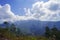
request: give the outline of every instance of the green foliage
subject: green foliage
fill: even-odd
[[[31,36],[23,35],[23,34],[19,28],[15,28],[17,27],[13,24],[10,25],[10,28],[8,24],[10,24],[8,22],[4,22],[4,23],[6,26],[6,28],[0,28],[0,37],[7,38],[9,40],[49,40],[49,37],[54,38],[53,34],[54,35],[57,36],[55,38],[56,40],[60,40],[60,30],[57,29],[55,25],[54,26],[54,27],[50,29],[48,26],[46,26],[45,31],[45,37],[43,36]],[[21,35],[22,35],[22,36],[21,37]]]
[[[17,37],[22,36],[23,36],[23,34],[20,29],[21,28],[17,28],[16,31],[16,35]]]
[[[0,35],[2,35],[4,39],[8,39],[8,40],[47,40],[47,38],[44,37],[36,37],[36,36],[20,36],[23,35],[23,33],[22,34],[19,28],[16,28],[15,25],[13,24],[10,27],[10,28],[8,28],[9,30],[6,30],[6,28],[0,28]],[[19,37],[16,36],[15,31],[18,35],[20,35]],[[18,30],[16,31],[16,29]],[[13,32],[10,32],[13,31]],[[12,30],[10,31],[10,30]]]
[[[38,37],[34,36],[21,36],[17,37],[16,34],[13,33],[9,31],[4,28],[0,28],[0,32],[2,36],[6,39],[11,40],[48,40],[48,39],[44,37],[40,37],[36,36]],[[18,32],[18,34],[19,34],[19,33]]]
[[[10,29],[11,32],[16,33],[16,28],[14,24],[11,24]]]
[[[50,30],[48,26],[46,26],[45,31],[45,35],[48,39],[50,35]]]
[[[4,38],[11,39],[11,40],[16,38],[16,35],[12,33],[4,28],[0,28],[0,37]]]
[[[6,21],[2,24],[6,24],[5,25],[6,28],[4,29],[9,30],[9,25],[7,24],[10,24]]]
[[[59,40],[60,40],[60,31],[58,31],[56,35],[56,39]]]
[[[49,29],[48,25],[45,29],[45,36],[51,39],[52,39],[52,38],[56,40],[60,40],[60,29],[59,31],[56,27],[56,25],[54,25],[53,28]]]
[[[51,30],[51,37],[53,35],[57,35],[58,29],[54,26]]]

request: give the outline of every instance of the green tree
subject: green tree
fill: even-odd
[[[59,30],[56,35],[56,39],[59,40],[60,40],[60,30]]]
[[[12,25],[11,23],[10,30],[12,33],[16,33],[16,27],[13,23]]]
[[[45,31],[45,35],[48,39],[50,35],[50,30],[48,26],[46,26]]]
[[[22,36],[23,34],[20,29],[21,28],[17,28],[16,35],[17,36]]]
[[[56,26],[55,24],[51,30],[51,35],[56,35],[58,31],[58,28],[57,30]]]
[[[2,24],[5,24],[5,28],[6,26],[5,30],[9,30],[9,25],[7,24],[10,24],[6,21]]]
[[[57,38],[59,33],[58,31],[59,31],[56,27],[56,26],[55,24],[51,30],[51,37],[55,39],[59,39]],[[54,35],[56,36],[53,36]]]

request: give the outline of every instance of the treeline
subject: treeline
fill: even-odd
[[[51,40],[60,40],[60,29],[59,31],[56,27],[58,26],[54,25],[53,28],[50,29],[47,25],[45,28],[45,37],[46,37]]]
[[[3,37],[8,38],[12,40],[16,40],[18,38],[24,36],[24,35],[20,29],[21,28],[17,28],[16,25],[15,25],[12,23],[10,24],[7,22],[2,23],[5,24],[5,28],[0,27],[0,38]],[[45,37],[50,40],[60,40],[60,30],[57,29],[55,24],[52,28],[49,28],[47,25],[45,28],[45,33],[42,35],[45,35],[41,38],[43,39],[43,37]],[[26,34],[25,36],[27,36]],[[41,39],[40,37],[39,39]],[[16,39],[16,37],[17,37],[17,38]],[[33,37],[32,36],[32,38],[33,38]],[[22,38],[20,38],[20,39],[21,39]],[[24,38],[23,37],[23,39],[24,39]],[[35,38],[34,37],[34,39],[35,39]]]
[[[20,29],[21,28],[17,28],[13,23],[10,24],[7,22],[2,23],[5,25],[4,29],[2,25],[2,27],[0,27],[0,36],[1,36],[7,32],[8,33],[10,33],[18,37],[23,35],[23,34]]]

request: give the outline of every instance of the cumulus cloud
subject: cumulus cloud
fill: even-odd
[[[12,21],[9,19],[12,19],[16,17],[13,13],[14,12],[11,12],[10,6],[11,5],[7,4],[3,6],[0,5],[0,20],[4,21],[5,20],[9,20]]]
[[[15,15],[11,10],[11,6],[8,4],[6,4],[3,6],[0,5],[0,19],[1,23],[3,21],[11,21],[11,22],[23,20],[34,20],[47,21],[60,21],[60,2],[57,2],[60,0],[56,1],[58,0],[50,0],[46,2],[40,1],[38,1],[33,4],[32,3],[32,8],[24,8],[25,12],[25,15],[23,16]]]
[[[57,2],[60,0],[56,1],[58,0],[50,0],[46,2],[40,1],[42,2],[38,1],[31,6],[33,7],[29,10],[32,10],[29,12],[31,12],[30,16],[31,15],[35,18],[41,21],[60,21],[59,17],[60,19],[60,14],[59,16],[60,12],[60,2]]]
[[[19,16],[14,14],[11,10],[11,8],[9,4],[6,4],[3,6],[0,5],[0,21],[14,21],[19,19]]]
[[[29,16],[27,17],[28,14],[27,14],[24,16],[15,15],[11,10],[11,6],[8,4],[6,4],[3,6],[0,5],[0,22],[7,21],[14,22],[14,21],[27,20],[34,19],[34,18]],[[27,11],[26,12],[26,13],[30,11],[29,10]]]

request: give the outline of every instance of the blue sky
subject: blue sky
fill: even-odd
[[[31,8],[33,3],[34,3],[38,0],[0,0],[0,5],[10,4],[11,6],[11,10],[16,14],[20,15],[24,15],[24,11],[23,13],[24,9],[22,8]],[[41,1],[45,1],[45,2],[49,0],[39,0]]]
[[[11,6],[12,11],[16,14],[18,13],[19,15],[23,15],[24,14],[23,10],[24,12],[23,8],[30,8],[33,2],[34,4],[34,1],[32,0],[0,0],[0,3],[1,5],[10,4]]]

